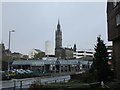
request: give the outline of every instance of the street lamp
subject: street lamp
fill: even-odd
[[[8,72],[10,69],[9,65],[10,55],[10,42],[11,36],[11,32],[15,32],[15,30],[11,30],[10,32],[9,30],[9,42],[8,51],[9,55],[8,66]]]

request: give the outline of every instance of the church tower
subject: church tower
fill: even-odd
[[[76,45],[77,44],[74,44],[73,49],[74,52],[76,52],[76,48],[77,50]]]
[[[59,18],[58,20],[57,29],[55,33],[56,37],[55,35],[55,44],[56,48],[55,46],[56,50],[58,48],[62,48],[62,33],[59,21]]]

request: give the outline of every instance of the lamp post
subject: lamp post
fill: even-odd
[[[9,43],[8,50],[9,54],[8,67],[8,73],[10,69],[9,65],[10,55],[10,42],[11,36],[11,32],[15,32],[15,30],[11,30],[10,32],[9,30]]]

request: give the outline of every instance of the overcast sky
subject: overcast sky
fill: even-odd
[[[5,44],[6,48],[8,48],[8,31],[14,29],[16,33],[11,33],[11,48],[12,52],[19,52],[23,54],[28,54],[29,51],[34,48],[37,48],[41,50],[45,51],[45,42],[46,40],[50,40],[51,42],[55,43],[55,32],[57,23],[59,18],[61,26],[63,37],[63,48],[69,45],[74,46],[72,45],[76,43],[78,49],[94,49],[94,44],[96,44],[96,40],[97,36],[101,35],[103,40],[108,44],[107,31],[106,8],[106,3],[104,2],[74,2],[76,3],[70,2],[52,2],[48,3],[38,2],[32,3],[34,2],[13,2],[7,3],[9,2],[4,2],[2,5],[2,31],[3,29],[2,36],[3,34],[2,40]]]

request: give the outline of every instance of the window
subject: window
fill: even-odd
[[[88,57],[92,57],[94,56],[86,55]]]
[[[119,26],[120,24],[120,14],[119,12],[116,16],[116,25]]]
[[[113,0],[114,2],[113,1],[114,8],[117,4],[117,0]]]
[[[92,54],[93,54],[93,52],[87,52],[85,53]]]
[[[85,56],[83,55],[76,55],[79,56]]]
[[[84,53],[84,51],[78,51],[78,53]]]
[[[113,4],[115,8],[117,5],[120,1],[120,0],[113,0]]]

